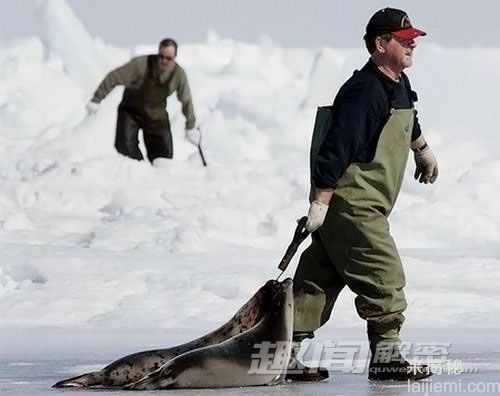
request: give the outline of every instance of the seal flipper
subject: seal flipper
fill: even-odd
[[[77,388],[83,388],[95,386],[102,385],[104,377],[102,371],[97,371],[78,376],[58,382],[51,387],[56,388],[70,388],[68,387]]]
[[[173,372],[172,368],[168,366],[170,362],[151,373],[150,373],[138,381],[127,385],[122,388],[128,390],[150,390],[167,389],[176,383],[176,380],[173,376]]]

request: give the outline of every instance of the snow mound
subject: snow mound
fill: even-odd
[[[240,43],[211,33],[206,42],[182,45],[178,60],[187,70],[202,131],[208,167],[203,169],[197,151],[183,139],[183,118],[174,96],[168,103],[174,135],[175,157],[173,161],[137,162],[118,155],[113,148],[116,109],[122,90],[117,88],[102,104],[98,115],[86,117],[84,107],[98,83],[110,69],[123,63],[132,55],[155,51],[156,44],[129,49],[111,48],[92,36],[63,0],[41,1],[44,36],[11,42],[0,49],[0,243],[6,258],[0,262],[0,308],[3,326],[133,326],[146,323],[164,328],[203,326],[225,319],[264,281],[277,275],[275,268],[295,226],[295,219],[306,213],[308,190],[308,151],[316,106],[329,104],[343,81],[368,58],[364,49],[284,49],[265,39],[259,44]],[[466,284],[454,282],[456,268],[448,261],[442,281],[431,294],[423,281],[433,280],[414,268],[440,269],[440,253],[461,250],[468,259],[459,266],[462,279],[468,279],[484,268],[484,251],[498,264],[500,215],[495,198],[500,193],[496,98],[499,82],[500,49],[446,49],[424,42],[417,51],[415,67],[408,72],[422,101],[417,104],[423,130],[438,159],[441,172],[437,185],[427,186],[416,184],[411,177],[414,167],[411,159],[402,193],[391,220],[393,233],[400,247],[419,250],[416,259],[406,260],[409,271],[409,292],[428,302],[434,313],[410,307],[417,319],[434,315],[440,327],[458,323],[498,325],[498,289],[488,286],[489,299],[481,312],[463,304]],[[357,320],[351,306],[340,305],[341,322],[348,326]],[[500,271],[488,264],[488,276],[497,282]],[[482,294],[476,290],[470,304],[480,303]],[[432,257],[422,265],[425,249],[431,249]],[[440,306],[450,314],[439,316]]]

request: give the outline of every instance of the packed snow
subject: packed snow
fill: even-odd
[[[259,43],[241,43],[209,33],[204,43],[181,43],[178,61],[188,72],[208,166],[204,168],[196,150],[184,140],[184,120],[174,96],[167,102],[173,126],[175,159],[141,163],[118,155],[113,147],[116,110],[122,92],[118,87],[103,102],[96,116],[86,116],[85,105],[105,73],[136,55],[156,52],[156,42],[134,48],[113,48],[89,33],[63,0],[42,1],[39,12],[45,35],[4,43],[0,48],[0,243],[0,313],[1,351],[31,347],[40,340],[40,328],[67,335],[83,329],[90,334],[104,334],[113,329],[129,334],[141,328],[141,339],[147,339],[147,332],[177,335],[163,342],[199,334],[224,322],[261,284],[279,274],[276,267],[291,238],[296,219],[306,214],[309,181],[308,152],[316,106],[330,104],[339,86],[368,59],[365,49],[303,48],[279,48],[268,38]],[[409,72],[415,90],[419,93],[418,111],[424,133],[438,159],[441,173],[435,185],[420,185],[413,180],[414,163],[410,157],[405,183],[397,206],[391,218],[392,231],[399,246],[407,272],[408,311],[405,328],[453,329],[455,333],[500,327],[500,213],[498,203],[500,169],[497,98],[500,87],[500,49],[449,49],[440,47],[425,38],[420,40],[415,65]],[[337,328],[364,328],[353,307],[353,296],[347,289],[338,301],[334,318],[319,333],[326,338]],[[23,342],[12,344],[15,335],[23,334]],[[297,257],[286,274],[292,277]],[[67,341],[65,349],[77,348]]]

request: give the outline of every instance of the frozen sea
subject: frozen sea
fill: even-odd
[[[497,376],[496,387],[491,384],[495,373],[487,369],[476,374],[459,376],[449,375],[434,376],[428,381],[410,384],[393,382],[389,383],[369,382],[364,374],[344,374],[330,373],[335,377],[326,382],[311,384],[288,384],[270,387],[259,387],[193,390],[148,391],[142,393],[150,394],[195,395],[295,395],[306,396],[331,396],[335,395],[372,396],[378,395],[391,396],[420,394],[425,395],[431,394],[450,395],[464,394],[485,395],[493,395],[498,394],[500,383]],[[0,375],[0,393],[7,395],[32,396],[81,395],[85,392],[93,393],[119,395],[130,395],[133,391],[118,391],[95,390],[89,391],[65,389],[50,389],[51,384],[56,380],[61,370],[61,366],[68,367],[88,364],[88,361],[69,360],[52,360],[48,361],[40,361],[26,362],[24,366],[1,362]]]
[[[299,395],[307,396],[346,395],[356,396],[429,394],[452,395],[462,394],[479,395],[492,395],[500,393],[500,347],[496,331],[483,331],[473,334],[460,334],[450,338],[449,333],[443,330],[407,331],[406,336],[413,341],[424,342],[431,339],[433,343],[453,342],[446,358],[448,362],[461,362],[459,364],[435,370],[436,374],[428,379],[417,383],[395,382],[368,382],[365,372],[346,373],[339,369],[330,371],[330,379],[326,382],[311,384],[287,384],[270,387],[256,387],[220,389],[155,391],[176,395]],[[127,334],[117,331],[112,333],[78,332],[72,334],[54,329],[39,329],[31,333],[31,338],[21,331],[16,334],[1,333],[3,342],[0,363],[0,393],[8,395],[44,396],[49,395],[82,395],[83,390],[59,389],[50,389],[51,385],[64,378],[102,367],[118,357],[134,351],[165,344],[162,339],[180,340],[191,335],[176,333],[164,333],[156,332]],[[361,328],[334,330],[337,335],[336,341],[364,341]],[[131,391],[120,391],[92,390],[86,392],[118,395],[131,393]],[[36,342],[39,336],[43,338]]]

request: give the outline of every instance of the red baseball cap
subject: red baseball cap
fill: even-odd
[[[370,19],[366,27],[365,37],[373,37],[388,33],[390,33],[403,40],[410,40],[420,36],[425,36],[426,34],[424,31],[413,27],[407,14],[402,10],[391,8],[385,8],[376,12]]]
[[[415,28],[411,27],[413,28],[409,28],[401,30],[391,32],[393,35],[403,40],[411,40],[416,38],[417,37],[426,35],[426,32],[423,31],[419,29]]]

